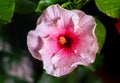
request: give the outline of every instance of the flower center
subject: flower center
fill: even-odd
[[[63,47],[71,47],[72,41],[72,39],[67,36],[63,36],[59,37],[59,44]]]
[[[66,43],[67,43],[67,41],[65,37],[60,37],[59,42],[62,46],[63,45]]]

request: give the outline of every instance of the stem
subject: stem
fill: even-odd
[[[65,3],[64,3],[60,6],[64,8],[71,4],[71,2],[67,2]]]
[[[77,4],[81,2],[82,0],[75,1],[77,0],[75,0],[74,3],[75,4]]]

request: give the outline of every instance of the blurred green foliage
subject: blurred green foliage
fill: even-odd
[[[14,12],[15,4],[14,0],[0,0],[0,24],[1,22],[2,21],[11,22],[11,18],[12,18]]]
[[[15,5],[16,3],[15,9],[15,13],[25,14],[26,13],[30,13],[34,12],[35,8],[36,8],[37,4],[34,4],[36,3],[30,0],[15,0]]]

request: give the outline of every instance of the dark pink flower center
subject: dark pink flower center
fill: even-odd
[[[73,41],[72,38],[69,37],[65,35],[66,36],[60,36],[59,39],[59,43],[61,47],[66,48],[66,47],[69,48],[71,47]]]
[[[60,48],[64,48],[69,49],[76,47],[78,41],[79,41],[75,34],[76,33],[74,33],[70,31],[66,31],[64,34],[60,34],[58,37],[58,45]]]

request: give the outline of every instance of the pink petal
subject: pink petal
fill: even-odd
[[[36,29],[34,31],[37,35],[43,38],[49,37],[47,36],[50,34],[49,31],[51,28],[51,27],[46,25],[46,23],[42,22],[40,23],[42,24],[37,25]]]
[[[52,52],[49,50],[46,52],[46,50],[43,50],[39,52],[44,56],[42,56],[42,60],[43,60],[43,66],[44,66],[44,68],[46,70],[47,73],[51,75],[59,77],[65,75],[71,72],[77,67],[64,66],[64,67],[61,67],[61,68],[55,67],[54,64],[52,63],[52,57],[51,56],[53,56],[53,52]],[[49,48],[48,48],[49,49]],[[48,56],[49,55],[49,56]]]
[[[87,64],[88,62],[88,65],[93,62],[94,62],[96,54],[98,50],[98,45],[97,40],[94,34],[95,29],[96,25],[96,23],[93,17],[88,15],[87,15],[81,11],[75,10],[72,11],[76,12],[79,16],[79,21],[77,21],[79,26],[80,27],[75,27],[76,33],[76,35],[77,33],[80,39],[80,43],[81,42],[77,49],[77,55],[78,53]]]
[[[43,66],[45,70],[46,70],[48,74],[50,74],[54,71],[53,66],[51,62],[51,58],[54,54],[54,53],[50,48],[46,47],[44,48],[40,50],[39,49],[39,53],[43,56],[41,56],[43,62]]]
[[[49,37],[44,39],[43,41],[44,43],[42,49],[39,50],[39,54],[43,55],[41,57],[43,62],[43,66],[47,73],[49,74],[53,74],[54,72],[54,67],[51,61],[51,60],[54,55],[58,50],[58,49],[55,42],[56,41],[55,39],[54,41],[55,37],[52,42],[52,40],[50,36]]]
[[[37,52],[41,49],[42,45],[42,41],[38,35],[35,35],[37,34],[33,31],[31,31],[28,33],[27,40],[28,49],[34,58],[41,60],[41,55]]]
[[[38,51],[43,47],[44,41],[43,42],[44,38],[47,38],[49,34],[48,31],[49,33],[49,28],[43,21],[39,26],[38,24],[35,30],[31,30],[28,34],[27,39],[27,43],[28,49],[34,58],[39,59],[37,60],[41,60],[41,56],[39,52]]]
[[[44,42],[43,43],[43,38],[45,38],[50,34],[46,33],[49,31],[49,27],[43,22],[41,24],[37,26],[35,30],[31,30],[28,34],[27,39],[27,43],[28,49],[34,58],[37,58],[35,59],[41,60],[41,56],[39,52],[37,52],[41,49]]]
[[[80,55],[85,62],[89,64],[88,65],[91,63],[93,63],[95,59],[97,51],[98,51],[98,45],[96,37],[94,35],[92,30],[90,30],[84,33],[79,34],[80,42],[79,46],[75,49],[77,49],[77,52],[76,53]]]
[[[44,12],[39,18],[37,22],[37,24],[40,24],[42,21],[46,23],[47,25],[55,27],[54,26],[56,27],[56,25],[58,29],[58,27],[61,28],[65,28],[69,29],[67,28],[73,29],[73,25],[74,26],[72,21],[72,17],[75,17],[76,15],[77,14],[71,11],[67,10],[66,10],[62,8],[58,5],[53,5],[49,7],[44,11]]]
[[[55,76],[59,76],[57,77],[65,75],[72,72],[74,68],[75,69],[78,65],[84,65],[82,64],[87,65],[87,63],[83,60],[82,60],[80,56],[75,54],[76,53],[69,51],[71,52],[64,50],[66,49],[63,49],[61,50],[55,54],[52,58],[52,63],[54,67],[54,70],[53,75]]]
[[[66,75],[72,72],[76,67],[64,66],[66,67],[61,68],[57,68],[53,70],[55,72],[51,73],[50,74],[52,75],[58,77]]]
[[[88,31],[91,30],[92,30],[93,33],[96,26],[96,23],[94,18],[92,16],[88,15],[87,16],[84,12],[76,10],[74,10],[72,11],[77,13],[79,17],[77,21],[79,27],[74,27],[76,32],[76,33],[80,33],[83,32],[83,33]]]
[[[52,58],[52,65],[53,63],[55,67],[60,68],[64,67],[65,66],[71,66],[74,62],[78,61],[79,57],[76,55],[75,55],[73,51],[67,51],[64,49],[62,49],[56,53]]]
[[[76,66],[71,66],[72,64],[78,60],[77,56],[74,56],[74,53],[69,52],[65,52],[65,50],[63,49],[61,50],[54,55],[51,60],[53,61],[51,61],[54,67],[54,70],[53,75],[58,77],[61,76],[65,75],[72,72],[74,68],[75,70]]]
[[[39,60],[41,60],[41,56],[40,53],[37,52],[45,47],[49,47],[48,46],[52,49],[50,50],[54,50],[55,52],[56,47],[57,47],[55,42],[54,41],[57,41],[55,40],[53,41],[53,38],[55,39],[55,37],[59,32],[55,29],[52,29],[50,26],[46,25],[43,21],[41,24],[37,25],[36,29],[29,32],[27,38],[27,42],[28,48],[33,57]],[[42,46],[45,44],[45,40],[47,42],[47,46]]]

